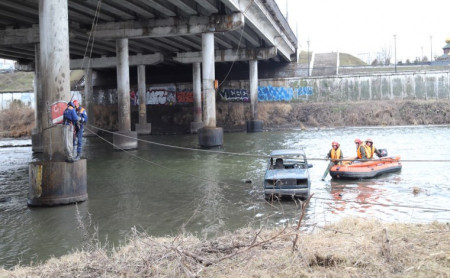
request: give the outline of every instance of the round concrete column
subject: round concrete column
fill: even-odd
[[[214,83],[215,81],[215,73],[214,40],[214,33],[202,33],[202,57],[203,65],[202,72],[203,80],[202,84],[203,98],[203,121],[204,127],[198,130],[199,140],[199,145],[206,148],[219,146],[223,145],[223,129],[216,126],[216,116],[215,93]]]
[[[82,104],[86,110],[88,117],[88,128],[91,123],[93,126],[94,120],[93,105],[94,101],[93,92],[93,72],[92,68],[89,67],[84,70],[85,82],[84,91],[85,95],[84,100],[84,104]],[[90,131],[91,130],[95,130],[93,127],[88,130],[84,128],[83,136],[87,137],[96,135],[94,133]]]
[[[38,116],[44,108],[43,109],[42,96],[41,84],[40,63],[40,48],[38,42],[35,46],[35,71],[34,82],[35,104],[36,102],[35,111],[35,128],[32,129],[32,151],[38,153],[43,153],[43,148],[42,129],[41,118]]]
[[[146,111],[147,107],[146,102],[146,69],[145,65],[139,65],[137,66],[138,74],[138,83],[139,105],[139,123],[136,124],[136,132],[139,134],[150,134],[151,132],[151,123],[147,123],[147,115]]]
[[[202,116],[202,108],[201,101],[202,103],[201,94],[201,74],[200,63],[196,62],[197,63],[193,63],[193,90],[194,120],[191,124],[191,130],[190,128],[191,133],[197,133],[199,129],[203,127]]]
[[[116,41],[117,63],[117,83],[118,105],[119,131],[113,135],[113,139],[114,149],[134,149],[138,147],[137,136],[137,132],[132,132],[131,129],[130,101],[129,66],[128,39],[120,39]]]
[[[263,121],[258,120],[258,111],[257,107],[258,101],[258,64],[257,60],[250,60],[249,63],[249,67],[250,77],[249,75],[250,90],[251,120],[247,121],[247,132],[262,132]]]
[[[74,163],[67,163],[65,160],[62,125],[54,125],[51,120],[51,104],[58,102],[71,100],[70,87],[68,13],[68,2],[63,0],[39,0],[40,55],[40,68],[42,100],[43,109],[38,112],[42,126],[43,157],[41,161],[30,163],[29,167],[30,175],[30,183],[28,204],[40,206],[58,205],[79,202],[87,199],[87,187],[86,160],[81,160]]]

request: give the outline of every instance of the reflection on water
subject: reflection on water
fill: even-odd
[[[86,225],[91,221],[97,227],[100,241],[121,244],[133,227],[155,236],[171,235],[186,232],[205,237],[247,226],[259,227],[266,226],[296,225],[301,213],[301,203],[289,201],[266,203],[263,197],[262,183],[267,159],[260,157],[228,155],[172,149],[140,142],[138,150],[127,152],[112,151],[112,146],[97,138],[86,138],[85,153],[88,158],[88,188],[89,200],[81,204],[51,208],[28,208],[26,204],[28,187],[28,163],[34,158],[29,147],[0,147],[0,265],[11,267],[20,261],[24,264],[44,260],[52,256],[60,256],[83,246],[85,242],[78,218],[84,219]],[[337,180],[319,180],[327,165],[326,161],[311,160],[312,197],[302,228],[320,226],[348,216],[367,217],[390,221],[414,222],[449,221],[450,185],[449,163],[416,163],[404,161],[402,171],[382,176],[378,179],[345,181]],[[223,150],[227,152],[266,155],[274,149],[303,147],[309,158],[323,158],[328,151],[331,141],[339,141],[345,156],[355,155],[353,139],[371,137],[378,148],[387,148],[390,155],[401,155],[403,159],[448,159],[450,155],[449,127],[391,127],[385,128],[355,128],[312,130],[304,131],[298,130],[256,133],[225,133]],[[140,138],[166,144],[193,148],[197,148],[197,136],[193,135],[175,136],[145,136]],[[0,140],[0,146],[10,144],[16,140]],[[422,189],[417,195],[412,192],[414,188]],[[89,226],[89,232],[93,231],[94,226]]]

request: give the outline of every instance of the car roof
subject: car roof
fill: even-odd
[[[305,152],[303,150],[299,149],[281,149],[279,150],[273,150],[270,154],[270,156],[282,156],[297,155],[301,155],[305,156]]]

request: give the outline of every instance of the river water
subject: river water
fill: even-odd
[[[125,242],[133,227],[154,236],[176,235],[182,232],[192,233],[203,238],[244,227],[270,227],[282,225],[295,225],[301,211],[299,202],[286,201],[269,204],[263,198],[262,182],[267,159],[260,157],[213,153],[169,148],[140,141],[139,149],[127,152],[115,151],[109,143],[98,137],[86,138],[84,153],[88,158],[88,201],[75,205],[46,208],[27,208],[28,178],[28,164],[35,158],[31,151],[30,140],[0,140],[0,187],[0,266],[10,268],[17,264],[26,264],[44,261],[53,256],[57,257],[83,247],[95,235],[102,245],[117,246]],[[389,155],[400,155],[404,159],[402,172],[382,176],[376,179],[356,181],[334,181],[329,177],[324,181],[320,180],[328,162],[320,160],[310,160],[313,196],[307,210],[303,225],[304,229],[313,229],[349,216],[353,216],[391,221],[426,223],[433,221],[450,222],[450,162],[429,162],[425,160],[446,160],[450,158],[450,126],[415,126],[405,127],[354,128],[276,131],[257,133],[224,133],[224,147],[217,150],[240,154],[265,155],[275,149],[303,147],[309,158],[323,158],[329,150],[333,140],[340,142],[344,156],[355,156],[353,139],[373,138],[375,147],[388,149]],[[197,135],[150,135],[139,137],[146,141],[197,149]],[[417,163],[409,160],[424,160]]]

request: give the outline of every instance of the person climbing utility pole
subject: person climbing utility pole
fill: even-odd
[[[63,123],[64,127],[63,131],[64,149],[66,157],[66,162],[73,162],[77,159],[74,159],[73,152],[74,129],[74,127],[79,119],[77,115],[76,111],[74,108],[74,104],[70,101],[67,106],[63,114]]]
[[[338,142],[334,141],[332,143],[332,147],[328,153],[327,156],[328,159],[331,159],[325,171],[321,180],[324,181],[330,170],[334,165],[341,164],[341,161],[343,157],[343,153],[340,148],[340,144]]]
[[[73,143],[74,147],[76,144],[77,148],[76,147],[77,154],[74,160],[79,160],[81,157],[83,134],[84,130],[84,126],[87,122],[88,118],[85,108],[81,106],[77,100],[74,100],[73,103],[75,106],[77,115],[79,119],[76,125],[75,130],[75,135],[73,139]]]

